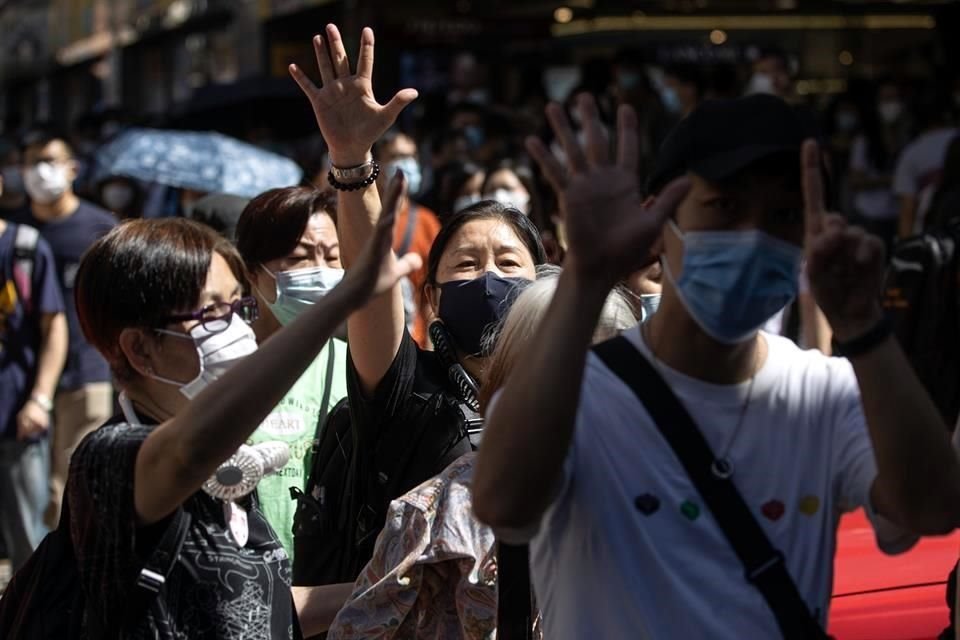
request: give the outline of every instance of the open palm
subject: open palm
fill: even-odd
[[[369,149],[394,123],[402,110],[418,96],[414,89],[402,89],[385,106],[378,103],[373,93],[372,80],[374,57],[374,33],[369,27],[363,30],[355,75],[352,70],[338,27],[332,24],[327,26],[325,36],[315,36],[313,42],[321,79],[321,87],[317,87],[298,66],[290,65],[290,73],[310,101],[321,133],[329,148],[332,162],[339,166],[352,166],[364,162]]]
[[[581,96],[577,105],[586,137],[584,145],[578,141],[562,108],[556,104],[548,105],[547,116],[567,159],[567,167],[562,166],[538,138],[528,139],[527,147],[557,195],[568,238],[567,265],[592,278],[597,278],[611,285],[648,262],[650,250],[660,237],[662,225],[689,189],[684,177],[671,183],[651,207],[643,207],[636,172],[638,153],[637,119],[631,107],[621,107],[618,117],[617,157],[613,160],[608,138],[600,121],[596,104],[591,96]]]

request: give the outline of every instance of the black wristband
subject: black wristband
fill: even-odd
[[[366,178],[361,181],[353,183],[342,183],[336,180],[332,170],[328,174],[328,182],[331,187],[339,191],[356,191],[364,188],[374,183],[377,179],[380,173],[380,167],[378,163],[372,162],[372,173]]]
[[[880,321],[875,324],[872,328],[863,334],[851,340],[844,342],[834,341],[834,350],[836,354],[843,357],[850,358],[862,355],[870,351],[885,341],[893,332],[892,324],[885,314]]]

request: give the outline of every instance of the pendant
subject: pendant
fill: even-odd
[[[714,476],[722,480],[726,480],[732,477],[734,470],[731,462],[725,458],[716,458],[711,465],[711,470]]]
[[[224,515],[228,525],[231,535],[239,547],[244,547],[249,539],[248,516],[246,510],[232,501],[224,501]]]

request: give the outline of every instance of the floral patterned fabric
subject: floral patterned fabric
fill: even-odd
[[[330,640],[346,640],[359,638],[438,640],[485,640],[495,638],[497,601],[495,540],[492,530],[473,518],[469,487],[476,453],[469,453],[461,457],[441,473],[391,503],[385,526],[377,541],[374,555],[357,580],[353,594],[338,615],[329,633]]]

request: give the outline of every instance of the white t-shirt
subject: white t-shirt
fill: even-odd
[[[923,134],[907,146],[898,159],[894,174],[893,191],[899,196],[912,196],[920,199],[914,232],[919,230],[918,225],[922,221],[928,207],[930,198],[920,198],[924,192],[930,195],[939,182],[948,146],[957,134],[957,128],[941,128]]]
[[[889,188],[875,188],[856,191],[853,202],[854,207],[857,213],[865,218],[873,220],[885,220],[896,218],[899,214],[899,204],[895,195]],[[850,169],[862,172],[870,177],[877,177],[880,173],[868,157],[868,144],[865,136],[860,135],[855,138],[852,144],[849,163]]]
[[[591,353],[586,368],[575,434],[565,465],[564,484],[531,541],[532,574],[548,638],[779,638],[775,619],[758,590],[745,580],[743,567],[674,454],[632,392]],[[729,448],[736,485],[775,546],[784,552],[789,570],[806,602],[825,625],[831,591],[837,525],[841,512],[868,505],[869,491],[877,472],[861,406],[857,382],[849,361],[801,350],[785,338],[763,334],[769,345],[768,358],[756,377],[744,420],[734,441],[730,442],[748,393],[749,383],[721,386],[705,383],[658,365],[718,455]],[[888,525],[880,541],[887,552],[906,550],[914,540]],[[624,334],[649,357],[638,328]]]

